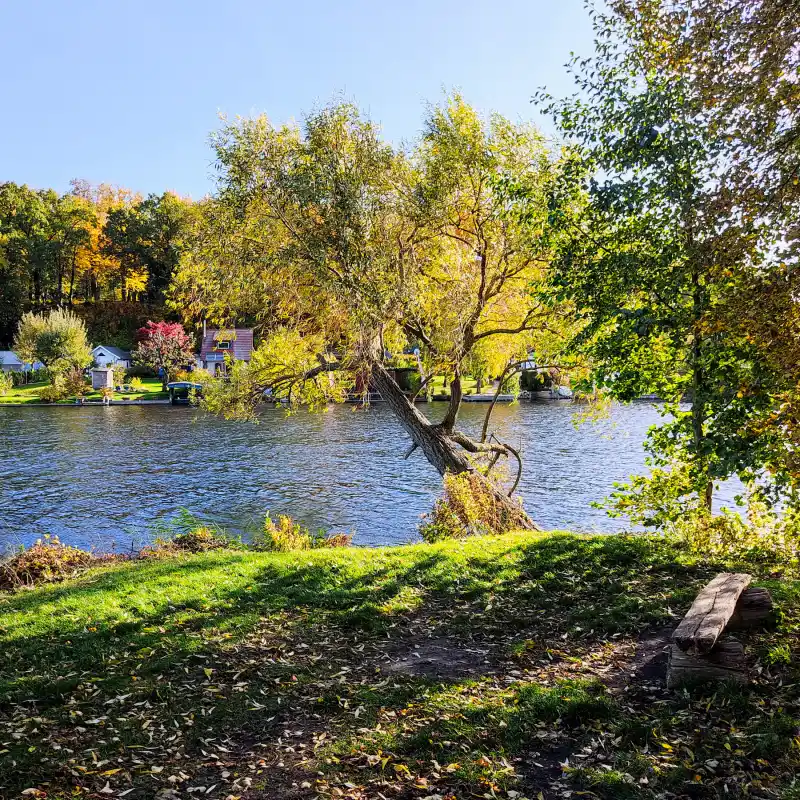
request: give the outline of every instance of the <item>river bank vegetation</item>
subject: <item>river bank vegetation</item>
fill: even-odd
[[[11,385],[0,390],[0,404],[40,404],[52,398],[49,392],[52,385],[49,380],[41,380],[15,386]],[[114,391],[110,393],[111,399],[116,401],[135,400],[166,400],[169,396],[167,392],[162,391],[162,381],[154,378],[139,378],[135,377],[128,380],[126,385],[130,387],[128,391]],[[73,404],[79,399],[89,402],[101,402],[105,394],[98,390],[93,390],[86,382],[82,380],[79,394],[66,395],[63,399],[52,399],[55,404]]]
[[[441,474],[470,472],[475,489],[490,499],[509,527],[535,527],[535,508],[529,516],[512,497],[523,465],[519,451],[487,423],[477,438],[457,426],[466,381],[496,379],[498,388],[524,368],[567,376],[580,396],[602,402],[654,395],[664,400],[665,421],[648,437],[652,474],[634,477],[609,500],[609,509],[647,525],[710,515],[716,483],[736,474],[759,504],[797,505],[796,392],[800,383],[797,304],[798,102],[795,82],[794,11],[758,0],[733,5],[718,30],[714,26],[716,3],[619,2],[593,14],[597,52],[570,65],[577,95],[566,99],[536,93],[536,106],[552,116],[560,138],[552,143],[531,125],[479,114],[456,92],[426,110],[420,138],[401,147],[384,140],[377,125],[354,104],[333,103],[303,117],[300,124],[278,124],[264,116],[225,122],[212,136],[218,189],[197,203],[168,194],[143,198],[127,191],[76,183],[68,196],[5,183],[0,192],[0,285],[7,341],[24,311],[66,306],[85,320],[90,338],[100,329],[133,342],[134,330],[171,315],[196,334],[205,320],[221,327],[250,324],[260,343],[251,362],[230,363],[222,380],[204,382],[204,407],[227,417],[251,418],[263,399],[316,409],[359,393],[377,393],[391,407],[407,436],[397,451],[420,451]],[[412,364],[421,389],[447,378],[449,410],[435,425],[413,404],[391,370]],[[730,71],[745,75],[752,91],[743,93],[719,79]],[[112,332],[110,326],[109,302],[125,304]],[[756,71],[745,66],[748,57],[765,65]],[[159,307],[131,327],[138,313]]]

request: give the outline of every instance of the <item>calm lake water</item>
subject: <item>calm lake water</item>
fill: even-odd
[[[158,521],[168,521],[184,508],[244,535],[259,527],[266,511],[289,514],[312,527],[355,532],[357,545],[391,544],[414,541],[420,516],[430,508],[440,488],[440,478],[419,453],[404,461],[407,440],[387,408],[377,404],[366,412],[335,406],[323,415],[300,414],[287,418],[278,410],[265,411],[259,424],[222,421],[187,407],[0,408],[0,549],[31,541],[48,532],[71,544],[123,551],[148,542]],[[545,528],[612,532],[626,526],[589,505],[607,495],[613,483],[643,469],[644,453],[641,445],[648,427],[661,418],[649,403],[614,408],[608,420],[574,427],[581,408],[568,403],[524,403],[496,408],[493,421],[502,438],[521,449],[526,469],[519,490],[532,517]],[[468,431],[479,431],[486,405],[465,404],[460,425]],[[431,403],[424,410],[433,417],[444,414],[444,404]],[[719,497],[731,503],[732,488]]]

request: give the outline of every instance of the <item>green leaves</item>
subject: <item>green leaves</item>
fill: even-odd
[[[30,362],[40,361],[46,366],[52,377],[63,374],[72,369],[81,369],[92,363],[92,356],[87,337],[86,327],[79,317],[67,310],[57,309],[45,315],[38,315],[29,312],[23,316],[15,340],[15,348],[23,359]]]
[[[754,435],[746,429],[757,406],[736,393],[736,386],[758,384],[762,402],[768,403],[764,364],[756,362],[748,336],[730,335],[731,322],[720,323],[721,310],[730,302],[731,275],[755,269],[764,259],[747,225],[730,213],[719,178],[724,169],[726,142],[713,127],[688,69],[673,70],[649,32],[647,15],[662,4],[617,2],[608,13],[595,14],[596,56],[571,67],[582,96],[559,101],[539,95],[572,147],[573,165],[562,173],[559,195],[587,198],[577,214],[553,214],[553,221],[562,231],[552,277],[553,296],[573,301],[584,326],[572,342],[572,351],[591,361],[594,384],[623,402],[653,394],[666,401],[671,416],[649,436],[647,445],[656,467],[675,466],[690,482],[680,487],[653,474],[659,496],[669,487],[677,506],[659,501],[651,514],[641,501],[652,492],[633,480],[630,502],[652,523],[664,519],[664,507],[673,515],[690,509],[698,499],[709,505],[711,481],[751,471],[764,463],[765,450],[753,448]],[[617,491],[614,501],[619,509],[623,496]],[[691,401],[690,411],[680,404]]]

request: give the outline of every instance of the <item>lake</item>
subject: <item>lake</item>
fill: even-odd
[[[350,406],[333,407],[323,414],[301,413],[288,418],[278,409],[265,410],[259,424],[223,421],[188,407],[0,407],[0,549],[31,541],[48,532],[73,545],[125,551],[151,540],[156,523],[171,519],[183,508],[243,535],[261,526],[265,512],[287,513],[311,527],[356,532],[356,545],[396,544],[414,540],[421,515],[430,509],[440,487],[440,478],[419,452],[403,460],[409,442],[387,407],[378,404],[358,412]],[[606,420],[574,426],[582,407],[559,402],[498,405],[492,420],[501,437],[522,451],[525,467],[519,491],[532,518],[544,528],[610,532],[626,527],[625,520],[613,520],[589,504],[607,495],[614,483],[644,468],[643,440],[649,426],[660,420],[656,407],[646,403],[614,407]],[[479,432],[486,404],[464,404],[460,426],[468,431]],[[444,404],[434,403],[422,407],[433,419],[444,414]],[[733,490],[728,489],[719,499],[732,502]]]

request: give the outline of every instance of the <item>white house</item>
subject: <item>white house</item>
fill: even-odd
[[[24,362],[12,351],[0,351],[0,369],[4,372],[16,372],[43,369],[44,365],[39,362],[29,363]]]
[[[111,346],[99,345],[93,348],[92,353],[95,362],[99,367],[120,366],[126,368],[132,367],[132,357],[130,352]]]

